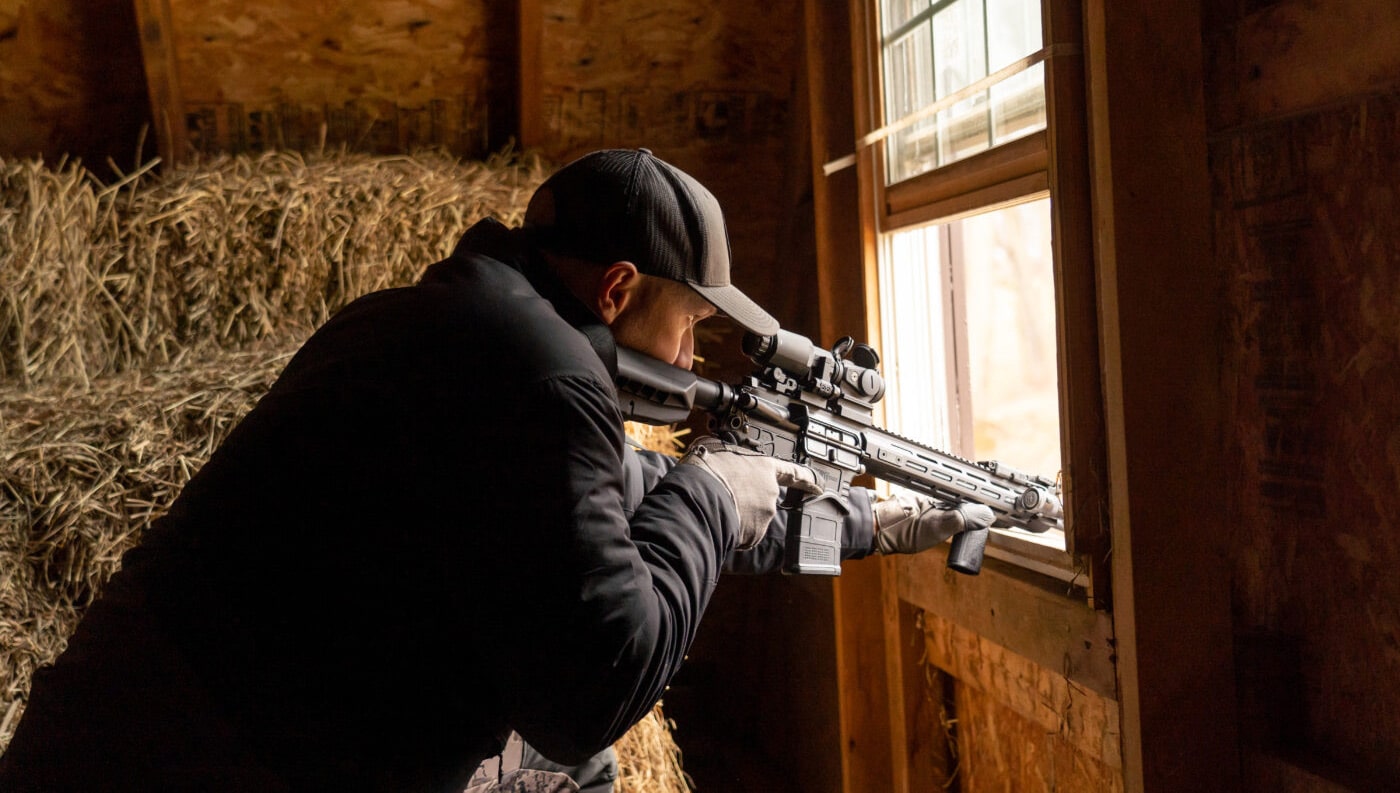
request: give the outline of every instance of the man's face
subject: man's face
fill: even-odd
[[[691,289],[683,284],[665,279],[643,276],[639,294],[613,322],[611,328],[619,344],[684,369],[690,369],[693,363],[694,343],[694,328],[697,323],[716,314],[716,309]]]

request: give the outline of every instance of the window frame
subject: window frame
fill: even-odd
[[[1066,516],[1064,551],[1005,533],[995,533],[987,555],[1067,582],[1098,609],[1108,609],[1111,602],[1105,498],[1107,493],[1102,386],[1100,381],[1097,306],[1088,161],[1088,136],[1080,0],[1041,0],[1042,49],[1017,63],[1038,60],[1044,64],[1046,128],[932,170],[889,185],[884,141],[894,124],[884,125],[884,58],[878,0],[854,0],[856,113],[862,222],[868,241],[904,228],[930,223],[947,223],[965,216],[1048,194],[1051,198],[1052,259],[1054,263],[1061,436]],[[880,334],[878,267],[879,245],[866,245],[867,320],[878,345]]]

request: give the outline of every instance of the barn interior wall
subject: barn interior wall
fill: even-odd
[[[1243,739],[1265,758],[1280,758],[1356,789],[1388,789],[1400,782],[1400,514],[1400,388],[1394,376],[1400,355],[1400,227],[1395,222],[1400,155],[1400,10],[1390,1],[1320,2],[1281,1],[1206,4],[1210,154],[1213,188],[1215,258],[1228,278],[1224,388],[1234,404],[1230,450],[1234,614]],[[1248,776],[1257,789],[1277,789],[1266,759]]]

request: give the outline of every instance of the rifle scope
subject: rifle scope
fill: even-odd
[[[855,342],[851,336],[844,337],[829,351],[822,349],[805,336],[784,330],[772,335],[746,334],[742,343],[743,352],[759,366],[781,370],[796,379],[805,388],[828,398],[851,397],[867,403],[878,402],[884,396],[885,382],[878,370],[879,356],[871,346]]]

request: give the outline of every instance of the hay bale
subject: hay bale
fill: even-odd
[[[695,788],[693,782],[683,769],[682,755],[670,732],[675,726],[674,722],[664,716],[662,703],[658,703],[651,712],[615,744],[618,760],[618,777],[614,786],[614,793],[691,793]]]
[[[225,157],[155,176],[147,168],[104,186],[74,162],[0,161],[0,752],[9,744],[36,669],[56,659],[84,611],[141,536],[267,389],[308,332],[364,292],[415,281],[425,265],[443,258],[467,226],[488,215],[518,223],[529,195],[547,173],[539,160],[504,155],[482,163],[461,162],[436,154],[395,157],[271,153],[252,157]],[[667,721],[658,708],[619,742],[619,793],[669,793],[689,791]],[[667,429],[637,428],[648,446],[673,453],[678,441]]]
[[[37,161],[0,161],[0,291],[0,383],[28,387],[55,380],[88,383],[96,377],[140,367],[166,365],[216,349],[238,349],[281,333],[306,333],[364,292],[415,281],[424,266],[444,257],[467,227],[492,213],[508,224],[518,222],[530,194],[547,173],[540,159],[504,153],[485,161],[462,161],[433,151],[389,158],[347,153],[317,155],[269,152],[254,156],[222,156],[151,176],[153,163],[111,185],[103,185],[75,161],[49,168]]]

